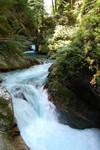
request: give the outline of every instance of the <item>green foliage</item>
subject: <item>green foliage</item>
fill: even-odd
[[[20,10],[24,10],[22,11],[28,10],[28,6],[27,8],[28,4],[28,1],[26,0],[15,0],[15,1],[14,5],[19,8],[17,9]]]
[[[0,1],[0,6],[2,6],[2,9],[0,9],[0,29],[2,36],[6,37],[6,36],[8,37],[9,35],[14,36],[17,34],[24,35],[30,37],[28,36],[33,36],[34,34],[34,27],[33,12],[29,7],[29,5],[27,1],[28,0],[6,0],[4,1]]]
[[[0,2],[0,6],[2,6],[0,10],[0,54],[4,55],[4,51],[6,53],[11,53],[11,55],[16,54],[22,55],[22,50],[29,44],[30,46],[29,37],[31,40],[31,38],[34,34],[34,32],[33,27],[34,27],[32,19],[32,11],[29,7],[27,0],[1,0]],[[27,37],[29,38],[26,38]]]
[[[48,53],[49,48],[48,47],[49,42],[48,44],[48,39],[50,39],[51,38],[53,33],[54,33],[54,29],[56,24],[56,20],[55,17],[51,16],[47,17],[45,16],[43,20],[42,25],[40,28],[40,29],[38,33],[38,40],[39,48],[39,52]]]
[[[77,48],[69,46],[69,49],[68,47],[64,50],[65,51],[61,53],[61,51],[56,60],[57,64],[56,62],[57,68],[57,72],[56,72],[59,77],[60,78],[64,79],[65,78],[72,76],[75,74],[81,72],[79,71],[83,72],[87,70],[88,70],[88,64],[84,59],[84,53],[83,53],[76,47]]]
[[[77,29],[77,24],[75,27],[76,19],[76,14],[75,16],[71,8],[70,7],[69,3],[62,0],[61,1],[57,1],[55,2],[57,6],[55,15],[53,16],[48,17],[44,19],[43,23],[43,27],[45,27],[40,29],[43,29],[43,32],[39,32],[41,37],[41,33],[43,33],[42,36],[42,42],[45,46],[47,50],[52,51],[58,51],[56,50],[60,49],[69,44],[72,39],[72,38],[75,33]],[[43,47],[43,46],[44,45],[40,46]],[[40,41],[41,43],[41,40]]]
[[[63,79],[63,80],[68,77],[70,77],[76,74],[77,73],[86,75],[91,76],[94,74],[97,74],[100,69],[100,28],[99,24],[100,16],[99,10],[100,6],[100,2],[92,0],[91,2],[87,0],[88,1],[84,1],[85,5],[84,3],[83,12],[85,13],[82,18],[81,23],[77,32],[74,37],[72,42],[67,46],[59,49],[57,52],[56,58],[56,62],[55,66],[56,66],[55,74],[59,79]],[[99,84],[99,75],[97,81]],[[60,34],[57,31],[58,35]]]
[[[33,18],[32,16],[32,18],[34,21],[35,28],[38,28],[39,29],[42,25],[43,20],[45,15],[46,15],[46,13],[44,9],[44,4],[42,0],[35,1],[31,0],[28,1],[29,5],[29,6],[32,11]]]
[[[11,8],[14,3],[14,0],[0,0],[0,15],[3,14],[9,13],[9,9]]]
[[[76,31],[77,28],[73,27],[70,27],[61,25],[57,25],[55,28],[54,32],[53,37],[52,37],[49,39],[48,40],[49,46],[48,46],[50,50],[56,51],[57,50],[64,47],[64,46],[68,45],[71,41],[71,39],[73,35]]]
[[[99,9],[100,5],[99,1],[95,2],[97,1],[90,1],[92,2],[86,1],[86,7],[84,8],[86,13],[88,14],[84,14],[83,18],[81,22],[80,29],[78,31],[76,38],[73,43],[79,47],[83,50],[86,56],[85,60],[86,59],[89,62],[90,66],[90,68],[94,68],[98,69],[98,64],[100,64],[100,43],[99,45],[100,41],[100,28],[99,24],[100,16]]]
[[[11,39],[7,40],[5,42],[1,42],[0,49],[0,54],[4,55],[5,52],[7,56],[7,54],[10,54],[12,57],[12,55],[17,54],[22,55],[22,49],[20,48],[22,48],[19,42],[15,41]]]
[[[59,6],[58,14],[61,16],[59,16],[59,20],[61,24],[70,24],[71,25],[75,23],[76,19],[75,17],[76,17],[74,13],[74,9],[73,11],[70,7],[70,4],[66,2],[62,1],[64,2],[60,4],[62,5]]]
[[[100,71],[99,73],[96,77],[97,86],[98,84],[100,87]]]

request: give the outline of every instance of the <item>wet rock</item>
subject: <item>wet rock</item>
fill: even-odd
[[[14,127],[13,130],[13,136],[17,136],[20,135],[20,132],[18,128],[16,127]]]
[[[17,56],[10,57],[9,55],[9,58],[4,61],[3,58],[1,59],[0,64],[0,72],[6,72],[19,69],[23,69],[28,68],[35,65],[39,65],[40,63],[37,59],[26,56],[23,57],[19,56],[15,57]]]
[[[0,150],[17,150],[14,146],[11,138],[8,134],[4,133],[0,133]]]
[[[100,128],[100,97],[98,93],[97,94],[99,87],[96,92],[95,88],[90,85],[90,81],[87,79],[81,74],[76,74],[71,77],[63,80],[59,80],[56,76],[51,76],[49,75],[48,91],[49,95],[49,100],[51,100],[57,107],[59,111],[59,121],[65,124],[67,124],[66,123],[72,127],[82,129],[92,127]]]
[[[16,120],[14,118],[13,110],[12,106],[11,97],[4,86],[2,85],[0,85],[0,150],[29,150],[29,149],[22,138],[20,134],[20,132],[17,127]]]
[[[2,78],[1,80],[0,78],[0,85],[3,81]]]
[[[16,148],[16,150],[31,150],[29,148],[25,143],[20,134],[20,132],[17,126],[16,120],[15,122],[14,120],[13,128],[12,132],[13,130],[13,141]]]
[[[11,97],[4,86],[1,84],[0,87],[0,97],[5,98],[3,99],[7,100],[11,99]]]
[[[16,149],[17,150],[30,150],[30,149],[25,143],[21,137],[22,136],[15,136],[14,138],[14,142]]]
[[[81,74],[77,74],[68,79],[68,83],[67,81],[66,84],[67,88],[68,88],[73,92],[74,92],[77,97],[86,103],[88,104],[86,105],[90,105],[92,106],[96,109],[100,110],[100,98],[94,88],[90,85],[89,81],[87,81],[84,77],[83,78]]]
[[[3,85],[1,85],[0,88],[0,150],[16,150],[13,143],[12,136],[12,131],[13,117],[13,113],[12,109],[11,98],[9,94]]]
[[[14,97],[23,99],[23,100],[27,101],[27,100],[24,94],[23,93],[22,89],[20,88],[16,88],[14,92]]]

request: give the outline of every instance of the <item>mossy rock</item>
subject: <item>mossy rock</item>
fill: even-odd
[[[14,115],[13,117],[13,112],[11,103],[11,99],[9,99],[7,100],[1,97],[0,98],[0,150],[15,150],[15,148],[13,142],[12,135],[13,119]]]
[[[3,131],[7,131],[7,132],[11,131],[13,123],[13,114],[11,106],[11,98],[10,100],[6,100],[2,98],[0,98],[0,130]]]
[[[60,112],[59,118],[60,122],[70,125],[70,126],[75,128],[82,129],[91,127],[95,127],[100,128],[100,120],[99,122],[100,114],[100,105],[99,107],[100,102],[99,98],[93,87],[91,87],[88,81],[88,77],[87,80],[80,74],[77,74],[73,76],[70,76],[69,80],[68,78],[63,80],[57,76],[56,71],[55,65],[50,68],[50,70],[51,72],[49,76],[48,91],[49,95],[49,99],[56,105],[58,112]]]

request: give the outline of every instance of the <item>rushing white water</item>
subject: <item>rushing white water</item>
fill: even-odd
[[[26,51],[23,53],[27,54],[31,53],[35,53],[36,49],[36,46],[35,45],[31,45],[31,50]]]
[[[46,82],[48,73],[48,68],[52,64],[49,63],[41,65],[35,66],[25,70],[11,72],[2,74],[3,79],[4,83],[11,95],[13,99],[14,112],[16,120],[22,136],[26,143],[30,148],[32,150],[100,150],[100,131],[97,129],[92,129],[78,130],[70,128],[69,126],[58,123],[57,119],[57,115],[55,111],[55,106],[50,102],[48,100],[47,92],[43,88],[44,83]]]

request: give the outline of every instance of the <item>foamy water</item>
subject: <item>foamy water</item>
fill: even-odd
[[[91,129],[79,130],[73,129],[66,125],[63,125],[59,123],[57,118],[58,114],[55,111],[55,107],[52,103],[48,101],[48,96],[46,90],[42,89],[47,79],[48,71],[49,66],[50,67],[51,63],[47,63],[47,64],[40,65],[32,67],[28,69],[19,71],[15,71],[3,74],[2,75],[3,80],[6,87],[10,93],[13,99],[14,113],[18,126],[22,136],[26,143],[30,148],[32,150],[100,150],[100,130],[96,129]]]

